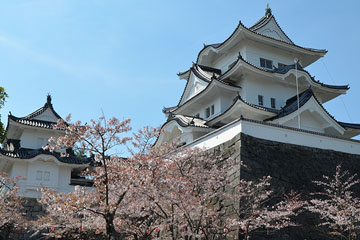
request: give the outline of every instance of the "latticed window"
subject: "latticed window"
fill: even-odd
[[[260,59],[260,66],[265,68],[272,69],[273,63],[272,65],[272,61],[267,59],[261,58]]]

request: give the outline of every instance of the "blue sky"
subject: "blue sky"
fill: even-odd
[[[176,106],[186,82],[178,79],[176,73],[188,69],[205,43],[209,44],[223,41],[232,33],[240,20],[249,27],[265,14],[265,6],[268,2],[280,26],[297,45],[328,50],[328,54],[323,59],[306,68],[316,79],[329,84],[349,84],[351,88],[347,95],[325,104],[326,109],[338,120],[342,121],[360,123],[360,113],[358,105],[360,90],[360,80],[357,73],[360,53],[360,31],[358,24],[360,1],[308,1],[274,1],[208,0],[204,1],[184,0],[179,1],[137,0],[61,0],[14,0],[8,1],[0,0],[0,85],[4,87],[10,96],[1,112],[4,123],[10,110],[14,116],[24,116],[45,104],[47,92],[52,95],[54,108],[62,117],[72,112],[73,120],[87,121],[102,115],[102,110],[107,117],[115,116],[121,119],[131,118],[134,130],[146,125],[159,126],[166,120],[161,111],[164,106]]]

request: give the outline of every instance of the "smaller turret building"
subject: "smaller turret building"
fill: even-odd
[[[61,117],[56,113],[51,102],[51,96],[47,95],[47,100],[43,107],[24,117],[17,117],[9,113],[5,139],[0,150],[0,171],[6,172],[12,177],[21,176],[23,179],[18,182],[20,189],[20,194],[26,197],[34,198],[38,197],[37,189],[44,186],[52,188],[58,192],[69,192],[74,190],[74,185],[89,185],[91,182],[80,176],[82,170],[89,166],[91,159],[76,157],[70,149],[61,151],[67,152],[66,157],[62,157],[61,152],[50,152],[42,149],[42,147],[48,144],[48,140],[51,136],[57,138],[64,134],[64,130],[52,127]]]

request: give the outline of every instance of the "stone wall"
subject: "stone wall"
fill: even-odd
[[[238,163],[240,160],[245,164],[234,176],[238,177],[239,173],[243,179],[250,180],[258,179],[263,176],[272,176],[272,186],[275,195],[285,193],[293,190],[301,194],[303,199],[308,199],[311,192],[315,192],[320,190],[312,181],[317,180],[321,180],[323,175],[333,176],[335,172],[335,169],[338,164],[342,164],[342,170],[348,170],[351,174],[360,173],[360,155],[347,154],[330,150],[326,150],[276,142],[256,138],[241,133],[231,140],[218,146],[213,149],[216,153],[221,154],[225,157],[233,157]],[[303,226],[285,229],[272,235],[262,236],[257,236],[256,239],[325,239],[314,227],[318,219],[311,214],[303,213],[298,216],[295,221]],[[360,183],[351,190],[360,195]]]
[[[10,239],[19,240],[32,239],[36,239],[39,237],[37,236],[32,236],[34,232],[34,231],[29,230],[22,228],[18,230],[13,226],[6,226],[2,229],[0,229],[0,240]],[[22,211],[27,220],[31,221],[37,219],[37,216],[42,215],[46,212],[45,211],[42,206],[38,203],[36,199],[30,198],[26,198],[23,203],[23,207]],[[20,225],[22,225],[21,222]]]

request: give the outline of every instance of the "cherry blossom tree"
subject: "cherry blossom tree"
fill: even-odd
[[[51,190],[47,189],[43,189],[43,193],[40,202],[45,205],[49,215],[40,220],[44,223],[51,224],[55,234],[70,228],[76,228],[80,229],[89,228],[96,229],[97,233],[105,232],[109,239],[112,239],[116,233],[114,222],[115,215],[124,209],[132,208],[131,200],[136,191],[130,191],[132,185],[137,185],[136,179],[137,169],[128,159],[119,157],[116,153],[118,147],[126,144],[131,139],[125,135],[130,129],[129,124],[130,120],[121,121],[115,117],[108,120],[101,116],[97,121],[91,120],[89,124],[83,124],[79,121],[71,124],[69,123],[71,115],[64,121],[60,119],[55,127],[65,130],[65,135],[57,139],[51,138],[49,142],[56,143],[45,146],[52,151],[71,148],[76,149],[94,158],[98,166],[92,172],[89,168],[85,174],[92,177],[94,181],[94,187],[90,192],[79,186],[73,193],[65,194],[61,193],[57,194]]]
[[[98,166],[93,169],[88,169],[85,173],[93,178],[95,188],[76,187],[75,191],[70,193],[56,193],[50,189],[43,188],[40,201],[49,213],[38,221],[39,228],[48,228],[50,236],[63,236],[70,230],[77,229],[77,233],[90,230],[100,235],[105,234],[107,239],[122,237],[137,239],[153,239],[157,238],[174,239],[221,239],[240,229],[245,236],[258,229],[265,228],[279,229],[291,224],[290,217],[301,204],[297,195],[290,195],[272,208],[266,206],[266,202],[272,192],[268,189],[270,178],[260,179],[258,183],[241,180],[239,186],[233,186],[230,174],[234,167],[234,160],[214,156],[208,151],[180,147],[173,141],[154,148],[153,143],[159,134],[159,129],[147,128],[141,129],[133,136],[132,147],[129,147],[130,158],[121,158],[116,150],[131,140],[125,134],[130,130],[129,120],[121,121],[115,118],[108,120],[102,117],[85,125],[78,121],[72,124],[60,120],[56,127],[65,129],[65,136],[50,140],[54,143],[46,147],[53,151],[72,147],[94,158]]]
[[[227,199],[230,203],[223,209],[227,212],[226,223],[230,231],[236,231],[238,239],[248,239],[251,234],[261,231],[265,231],[278,230],[286,227],[295,225],[291,218],[299,213],[304,204],[304,202],[300,200],[300,195],[292,191],[288,194],[282,195],[280,200],[274,201],[277,203],[272,203],[275,199],[273,192],[270,188],[271,176],[267,176],[255,181],[247,181],[242,179],[227,193]]]
[[[327,176],[323,176],[323,180],[319,181],[314,181],[314,183],[322,189],[322,191],[311,194],[316,197],[308,202],[306,209],[319,215],[322,221],[319,225],[319,229],[326,229],[325,233],[330,237],[340,239],[359,239],[360,235],[360,198],[354,196],[354,193],[351,189],[354,185],[359,184],[360,180],[357,176],[357,174],[352,175],[347,171],[341,171],[341,164],[336,167],[335,175],[331,177]]]
[[[12,228],[14,227],[19,230],[23,227],[26,227],[26,220],[23,216],[21,212],[22,207],[21,202],[22,204],[22,197],[18,196],[18,187],[15,183],[20,179],[18,178],[14,179],[9,177],[6,173],[0,171],[0,229],[8,228]]]
[[[232,172],[237,171],[236,162],[230,158],[224,159],[199,149],[175,148],[176,144],[167,145],[156,148],[147,148],[142,144],[137,144],[143,149],[149,150],[141,153],[141,158],[147,158],[146,162],[150,164],[152,172],[151,191],[146,194],[156,204],[153,210],[158,217],[159,226],[152,229],[167,229],[167,238],[176,239],[186,237],[190,239],[223,239],[231,233],[238,232],[238,238],[247,237],[253,232],[266,229],[280,229],[294,224],[290,217],[297,215],[304,202],[299,199],[300,195],[292,192],[285,196],[274,205],[270,206],[268,202],[273,199],[272,192],[269,188],[271,177],[265,177],[256,181],[246,181],[241,179],[239,184],[234,185]],[[148,144],[150,135],[140,134],[134,137],[140,142]]]

